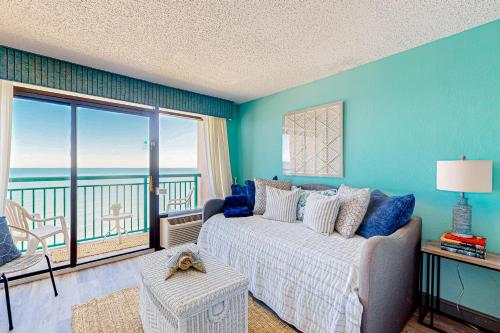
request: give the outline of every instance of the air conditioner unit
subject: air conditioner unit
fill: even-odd
[[[160,245],[164,248],[168,248],[187,243],[196,243],[202,224],[202,216],[200,212],[196,214],[180,215],[181,216],[169,217],[160,219]]]

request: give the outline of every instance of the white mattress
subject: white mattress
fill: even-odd
[[[198,240],[198,246],[234,268],[250,279],[249,289],[253,295],[264,302],[282,318],[304,332],[359,332],[362,318],[362,306],[358,297],[359,271],[359,258],[362,246],[366,239],[356,236],[350,239],[346,239],[336,233],[330,236],[324,236],[306,228],[300,223],[289,223],[266,220],[260,215],[244,218],[225,218],[221,213],[210,218],[202,227]]]

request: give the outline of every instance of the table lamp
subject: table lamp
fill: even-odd
[[[452,231],[455,235],[463,237],[472,237],[471,225],[472,213],[472,208],[468,203],[468,199],[465,197],[464,192],[492,192],[492,160],[465,160],[465,156],[462,155],[461,160],[443,161],[437,161],[436,172],[436,188],[440,190],[460,192],[460,199],[457,205],[453,206],[453,227]]]

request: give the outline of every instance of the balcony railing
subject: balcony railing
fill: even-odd
[[[81,176],[77,178],[77,217],[78,235],[77,242],[89,241],[115,235],[117,234],[109,232],[113,226],[101,220],[102,216],[112,214],[110,207],[116,203],[122,204],[122,212],[130,213],[132,217],[124,222],[128,232],[147,232],[149,228],[149,216],[148,212],[149,202],[149,177],[142,175],[114,175],[112,176]],[[40,214],[43,218],[60,215],[65,216],[68,226],[70,226],[70,177],[17,177],[9,179],[8,198],[19,203],[30,212]],[[191,208],[197,207],[198,191],[198,178],[202,174],[161,174],[159,183],[162,195],[159,196],[160,211],[180,211]],[[62,234],[54,237],[46,243],[50,247],[62,245],[63,241]],[[191,199],[187,201],[184,200],[189,194],[193,188]],[[23,241],[21,245],[21,250],[27,248]]]

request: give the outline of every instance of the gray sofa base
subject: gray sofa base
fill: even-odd
[[[400,332],[410,316],[414,313],[417,298],[419,261],[421,238],[421,221],[420,217],[413,216],[408,224],[391,235],[387,236],[376,236],[367,240],[363,246],[360,265],[360,278],[359,297],[363,307],[363,313],[361,331],[367,333],[383,333]],[[224,199],[211,199],[205,203],[202,214],[203,222],[207,221],[210,217],[223,211]]]

